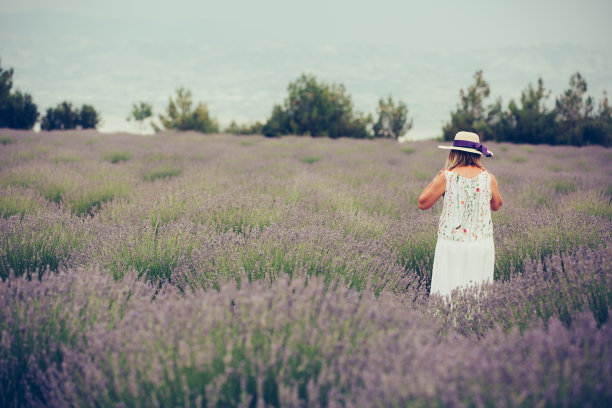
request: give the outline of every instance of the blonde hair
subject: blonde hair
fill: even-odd
[[[464,151],[458,150],[451,150],[446,161],[445,165],[446,169],[451,170],[457,167],[470,166],[475,166],[480,168],[484,168],[483,167],[480,162],[481,160],[481,155],[476,153],[472,153]]]

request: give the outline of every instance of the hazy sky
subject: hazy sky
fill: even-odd
[[[590,94],[598,98],[604,88],[612,92],[612,23],[612,0],[431,0],[409,1],[375,0],[231,0],[217,1],[195,0],[0,0],[0,54],[2,65],[15,68],[15,86],[31,94],[42,110],[65,100],[92,104],[100,109],[104,119],[103,130],[133,130],[125,119],[132,102],[142,100],[153,102],[156,113],[162,112],[169,96],[179,84],[193,90],[196,100],[205,100],[224,126],[233,118],[241,122],[267,119],[274,103],[281,103],[288,83],[305,71],[324,81],[345,83],[359,111],[373,113],[379,97],[391,94],[407,102],[416,124],[410,134],[417,138],[435,136],[457,102],[458,90],[470,85],[474,71],[483,69],[492,89],[492,98],[503,97],[504,103],[519,96],[521,90],[541,76],[556,96],[566,88],[570,75],[579,70],[588,80]]]
[[[609,49],[612,36],[612,0],[514,0],[510,1],[478,0],[449,1],[445,0],[415,1],[370,0],[366,2],[357,0],[226,0],[222,1],[182,0],[173,1],[131,0],[0,0],[0,11],[6,24],[7,14],[33,11],[69,13],[115,23],[139,22],[137,36],[149,36],[164,28],[159,24],[173,24],[174,28],[189,27],[189,36],[204,36],[207,41],[226,40],[262,41],[284,43],[316,43],[335,44],[351,42],[366,42],[420,48],[434,47],[440,50],[475,49],[487,47],[536,45],[546,43],[571,43],[597,49]],[[46,28],[44,24],[36,27],[43,32]]]

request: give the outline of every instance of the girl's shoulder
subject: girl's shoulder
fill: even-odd
[[[494,173],[489,172],[486,168],[482,167],[482,171],[488,175],[493,179],[496,177],[492,174]]]

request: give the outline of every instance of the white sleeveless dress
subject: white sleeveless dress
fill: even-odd
[[[445,169],[446,185],[442,211],[439,222],[438,236],[432,272],[431,293],[435,293],[443,296],[449,294],[454,289],[493,280],[495,254],[494,253],[493,230],[490,207],[491,194],[490,175],[483,169],[476,177],[469,179]]]

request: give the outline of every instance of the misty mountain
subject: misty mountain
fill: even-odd
[[[571,74],[579,70],[589,85],[588,93],[599,100],[603,89],[612,90],[612,52],[585,48],[569,44],[448,51],[436,50],[414,50],[386,44],[313,45],[282,43],[282,32],[277,43],[264,42],[233,36],[231,27],[222,27],[223,21],[210,19],[208,28],[160,23],[155,31],[149,23],[117,20],[107,21],[60,14],[50,17],[39,13],[23,13],[16,15],[0,15],[0,55],[3,67],[15,68],[14,82],[16,87],[32,94],[41,111],[66,99],[76,104],[93,104],[103,115],[103,131],[125,130],[136,131],[137,127],[125,120],[133,103],[142,100],[152,103],[156,113],[161,113],[177,87],[182,86],[191,89],[195,100],[207,103],[211,112],[224,126],[232,119],[242,122],[267,119],[275,103],[281,103],[285,97],[287,85],[303,72],[311,73],[323,81],[344,83],[358,110],[374,114],[378,99],[390,94],[407,102],[415,127],[407,134],[411,139],[439,136],[441,127],[457,104],[459,89],[470,86],[475,71],[483,69],[485,78],[491,85],[491,101],[500,96],[505,106],[511,98],[517,98],[528,83],[535,84],[540,76],[554,95],[548,103],[553,106],[555,96],[567,88]],[[219,32],[228,32],[227,37],[217,38]],[[48,35],[31,34],[41,31],[41,26]]]

